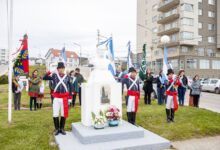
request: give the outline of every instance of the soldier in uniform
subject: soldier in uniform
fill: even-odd
[[[177,109],[178,109],[177,94],[177,88],[180,84],[179,78],[177,77],[175,78],[173,77],[174,73],[172,69],[168,69],[167,77],[168,75],[168,80],[166,84],[166,94],[167,98],[166,103],[166,112],[167,120],[168,124],[170,122],[174,122],[174,114]]]
[[[65,121],[68,116],[68,99],[73,95],[71,94],[72,88],[71,77],[65,74],[65,67],[63,62],[59,62],[57,67],[57,71],[56,73],[52,73],[49,71],[43,78],[43,80],[52,80],[53,82],[53,89],[54,89],[52,94],[54,99],[53,100],[53,117],[55,129],[55,133],[53,134],[57,135],[60,133],[64,135],[66,134],[65,130],[64,129],[65,125]],[[61,109],[61,118],[59,122],[59,112]]]
[[[126,103],[127,109],[127,114],[128,122],[134,125],[136,124],[136,115],[138,108],[138,104],[140,97],[140,92],[139,79],[138,79],[136,70],[132,67],[128,69],[130,70],[129,71],[128,75],[125,76],[122,82],[122,87],[124,90],[124,85],[126,85],[127,89]]]

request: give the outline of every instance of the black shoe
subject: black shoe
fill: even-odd
[[[166,109],[167,122],[170,123],[171,122],[170,113],[170,109]]]
[[[59,134],[59,117],[55,117],[53,118],[54,122],[54,125],[55,129],[54,134],[55,136]]]
[[[60,132],[62,135],[66,135],[66,133],[64,129],[65,125],[65,119],[66,121],[65,117],[61,117],[60,124]]]
[[[171,121],[174,122],[174,109],[171,109]]]

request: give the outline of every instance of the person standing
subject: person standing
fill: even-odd
[[[79,102],[81,106],[81,84],[85,81],[83,76],[80,72],[80,70],[81,69],[77,68],[75,70],[75,76],[78,83],[78,87],[80,88],[78,90]],[[73,99],[74,100],[71,102],[75,104],[77,93],[74,95],[73,94]]]
[[[54,135],[58,135],[60,132],[62,135],[66,135],[66,133],[64,129],[65,127],[65,123],[66,119],[68,116],[68,99],[73,97],[72,96],[71,92],[72,90],[72,81],[70,76],[65,74],[65,67],[63,62],[59,62],[57,66],[57,72],[55,73],[47,72],[47,73],[43,78],[43,80],[53,80],[53,90],[54,88],[53,94],[52,92],[54,98],[53,103],[53,118],[55,130]],[[59,121],[59,113],[61,110],[61,117]]]
[[[175,112],[178,108],[177,95],[177,88],[180,84],[180,82],[177,76],[176,78],[173,77],[174,73],[172,69],[168,69],[167,77],[168,75],[168,80],[166,84],[166,94],[167,98],[166,103],[166,112],[167,120],[168,124],[170,122],[174,122],[174,116]]]
[[[15,75],[15,79],[13,79],[12,84],[12,90],[14,98],[14,110],[20,110],[21,100],[21,94],[24,86],[22,80],[21,82],[19,78],[21,77],[19,75]]]
[[[162,71],[162,69],[159,73],[159,76],[157,78],[157,93],[158,97],[157,95],[158,101],[158,105],[160,105],[164,104],[165,100],[165,94],[164,96],[165,92],[165,86],[166,78]]]
[[[36,112],[37,106],[37,98],[39,94],[39,85],[41,81],[40,77],[38,77],[38,70],[34,70],[32,74],[31,78],[29,78],[29,88],[30,104],[30,111],[32,111],[32,104],[34,100],[34,109]]]
[[[184,106],[185,96],[186,91],[188,87],[188,80],[186,76],[185,75],[185,71],[184,70],[180,70],[178,75],[179,77],[180,83],[181,83],[179,87],[178,88],[178,96],[179,104],[180,106]]]
[[[140,97],[140,92],[139,79],[138,79],[136,70],[132,67],[130,68],[129,69],[129,74],[125,76],[125,77],[122,81],[122,89],[124,89],[124,85],[126,85],[127,89],[126,103],[127,109],[127,114],[128,122],[134,125],[136,124],[136,114],[138,110],[138,105]]]
[[[45,90],[44,86],[44,82],[42,81],[41,81],[39,90],[39,94],[37,100],[37,108],[40,108],[41,110],[42,106],[42,100],[44,96],[44,88]]]
[[[146,73],[146,77],[144,81],[144,84],[143,89],[145,93],[144,98],[145,104],[147,104],[151,105],[151,94],[153,91],[153,75],[152,77],[150,69],[147,69]]]
[[[196,74],[194,78],[193,79],[193,81],[191,87],[191,91],[192,89],[191,94],[193,98],[193,103],[194,107],[199,107],[199,102],[201,91],[201,84],[199,78],[198,74],[197,76]]]
[[[72,103],[73,108],[75,105],[75,98],[77,97],[75,97],[79,91],[79,88],[77,78],[76,79],[74,70],[72,70],[69,75],[70,75],[70,76],[72,79],[72,96],[73,94]]]

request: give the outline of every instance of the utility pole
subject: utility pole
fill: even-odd
[[[13,71],[12,64],[13,66],[12,61],[12,46],[13,42],[12,44],[13,33],[12,35],[13,31],[13,0],[8,0],[7,3],[7,17],[8,33],[8,44],[9,58],[8,56],[9,62],[8,79],[8,84],[9,82],[8,87],[8,123],[10,124],[12,121],[12,73]]]

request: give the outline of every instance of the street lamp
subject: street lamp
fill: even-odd
[[[170,37],[166,35],[165,35],[161,37],[161,41],[163,45],[164,44],[165,47],[165,43],[166,44],[170,42]]]
[[[79,63],[80,66],[81,64],[81,52],[82,48],[80,44],[74,42],[72,43],[80,48],[80,50]]]

